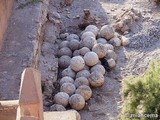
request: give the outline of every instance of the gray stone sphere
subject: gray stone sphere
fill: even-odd
[[[85,100],[86,101],[90,99],[92,95],[92,91],[90,87],[86,85],[81,85],[83,86],[79,86],[76,91],[75,93],[78,94],[80,94]]]
[[[71,96],[71,95],[75,93],[76,88],[74,84],[70,83],[66,83],[62,84],[62,86],[60,87],[60,91],[63,92],[64,92]]]
[[[62,77],[67,76],[68,76],[74,79],[76,77],[76,73],[70,68],[70,65],[69,67],[63,70],[61,74],[62,74]]]
[[[68,55],[64,55],[60,57],[58,61],[58,63],[59,67],[63,68],[67,68],[70,64],[71,57],[67,56]]]
[[[89,70],[82,70],[78,72],[77,71],[76,78],[81,77],[86,77],[87,78],[90,74]]]
[[[58,52],[58,56],[60,57],[64,55],[66,55],[72,57],[72,53],[71,49],[67,47],[65,47],[61,48]]]
[[[90,85],[88,79],[85,77],[80,77],[76,78],[76,80],[74,82],[74,84],[76,87],[77,88],[82,85],[86,85],[89,86]]]
[[[101,73],[103,75],[104,75],[106,71],[104,67],[102,65],[98,64],[94,66],[91,68],[91,73],[95,71],[97,71]]]
[[[66,76],[60,79],[60,85],[61,85],[65,83],[74,83],[74,79],[68,76]]]
[[[91,74],[88,78],[89,81],[91,86],[97,88],[97,87],[101,87],[104,83],[104,78],[103,74],[99,73],[101,72],[95,71],[91,73]]]
[[[114,29],[109,25],[105,25],[101,27],[103,28],[100,29],[100,36],[103,37],[108,40],[114,37],[114,33],[115,33]]]
[[[99,60],[98,55],[94,52],[87,52],[84,56],[84,60],[87,66],[91,66],[89,67],[93,66],[99,62]]]
[[[63,105],[65,108],[68,104],[69,96],[66,92],[61,92],[57,93],[54,97],[54,101],[56,104]]]
[[[70,61],[70,65],[71,69],[75,71],[76,72],[77,72],[83,69],[85,65],[84,59],[80,56],[77,56],[73,57]]]
[[[69,99],[69,103],[71,107],[72,108],[76,110],[80,110],[84,108],[85,104],[85,101],[83,97],[79,94],[73,94]]]

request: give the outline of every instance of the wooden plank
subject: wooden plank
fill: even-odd
[[[59,111],[55,112],[44,112],[44,120],[77,120],[76,117],[76,113],[71,111],[65,111],[57,112]]]
[[[27,68],[23,71],[21,79],[20,93],[19,100],[19,109],[17,113],[17,120],[20,120],[21,117],[29,117],[31,116],[39,119],[40,120],[44,120],[43,117],[43,109],[42,98],[41,81],[41,77],[40,72],[33,68]]]
[[[18,100],[13,100],[9,101],[0,101],[0,120],[15,120],[16,119],[16,115],[18,104]]]

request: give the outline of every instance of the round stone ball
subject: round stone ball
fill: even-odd
[[[96,37],[99,31],[99,29],[94,25],[88,25],[85,29],[85,31],[89,31],[92,32]]]
[[[76,110],[80,110],[84,108],[85,104],[85,101],[83,97],[79,94],[73,94],[69,99],[69,103],[71,107],[72,108]]]
[[[115,60],[116,61],[117,60],[117,56],[115,52],[112,50],[108,50],[108,51],[105,57],[107,59],[111,59],[111,58]]]
[[[76,78],[81,77],[86,77],[87,78],[90,74],[91,73],[87,70],[83,70],[79,71],[76,75]]]
[[[108,61],[107,59],[108,65],[110,68],[114,68],[116,65],[116,64],[115,60],[111,58],[112,59],[108,59]]]
[[[69,41],[62,41],[59,46],[59,48],[61,48],[68,47],[69,43]]]
[[[79,50],[75,50],[73,53],[73,56],[79,56],[80,55],[80,51]]]
[[[80,78],[76,78],[76,81],[75,79],[74,84],[76,87],[77,88],[82,85],[86,85],[89,86],[89,82],[87,78],[85,77],[78,77]]]
[[[75,39],[70,41],[69,40],[69,45],[68,45],[70,49],[74,51],[74,50],[78,50],[79,48],[80,42]]]
[[[83,69],[85,65],[84,59],[80,56],[77,56],[73,57],[70,61],[70,65],[71,69],[75,71],[76,72],[77,72]]]
[[[66,111],[65,107],[61,105],[57,104],[55,104],[50,107],[50,111]]]
[[[92,72],[90,76],[88,78],[89,81],[91,86],[97,88],[97,87],[101,87],[104,83],[104,78],[103,74],[97,71],[93,71],[95,72]]]
[[[68,104],[69,96],[66,92],[61,92],[57,93],[54,97],[54,101],[56,104],[63,105],[65,108]]]
[[[103,75],[104,75],[106,71],[105,70],[105,69],[102,65],[98,64],[94,66],[91,68],[91,73],[95,71],[97,71],[101,73]]]
[[[68,76],[66,76],[60,79],[60,85],[61,85],[65,83],[74,83],[74,79]]]
[[[123,46],[127,46],[130,42],[128,38],[123,36],[121,38],[121,42]]]
[[[58,52],[58,57],[62,57],[60,56],[66,55],[72,57],[72,53],[71,49],[67,47],[65,47],[61,48]]]
[[[109,44],[110,43],[115,46],[121,46],[121,40],[117,37],[113,37],[113,38],[109,40]]]
[[[97,41],[97,43],[106,44],[107,44],[107,40],[104,38],[98,38]]]
[[[78,94],[80,94],[85,100],[86,101],[90,99],[92,95],[92,91],[90,87],[86,85],[81,85],[83,86],[79,86],[76,91],[75,93]]]
[[[103,37],[108,40],[114,37],[114,32],[115,32],[113,28],[109,25],[105,25],[101,27],[103,28],[100,29],[100,36]]]
[[[105,46],[107,50],[114,50],[114,49],[113,45],[109,44],[104,44],[104,46]]]
[[[75,39],[79,41],[79,39],[78,35],[74,34],[69,34],[71,35],[68,35],[66,39],[67,41],[71,41],[71,40]]]
[[[99,43],[95,45],[94,45],[92,49],[92,51],[96,53],[97,54],[99,58],[104,58],[107,53],[108,50],[106,48],[103,44]]]
[[[90,68],[86,65],[85,65],[83,69],[84,70],[88,70],[88,72]]]
[[[60,57],[58,61],[58,63],[59,67],[63,68],[67,68],[70,64],[71,57],[67,56],[68,55],[64,55]]]
[[[87,37],[91,37],[96,38],[96,36],[94,35],[95,34],[89,31],[85,32],[84,31],[82,35],[81,36],[81,40],[82,40]]]
[[[62,84],[62,86],[60,87],[60,91],[63,92],[64,92],[71,96],[71,95],[75,93],[76,88],[74,84],[70,83],[66,83]]]
[[[87,52],[90,52],[90,49],[86,47],[84,47],[79,50],[80,55],[84,56]]]
[[[94,52],[87,52],[84,56],[84,60],[86,65],[91,67],[92,66],[93,66],[99,62],[99,60],[98,55]]]
[[[80,115],[76,110],[72,109],[69,109],[71,110],[67,110],[70,111],[77,113],[76,114],[76,120],[81,120],[81,116]]]
[[[68,76],[74,79],[76,77],[76,73],[70,68],[70,65],[69,67],[63,70],[62,73],[62,77],[67,76]]]
[[[84,47],[88,47],[86,48],[92,49],[92,48],[97,42],[95,38],[93,37],[88,36],[84,38],[84,40],[83,38],[81,42],[83,46]]]

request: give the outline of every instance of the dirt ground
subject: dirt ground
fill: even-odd
[[[58,24],[54,25],[49,22],[45,23],[45,34],[43,43],[42,48],[42,53],[40,57],[39,69],[42,73],[42,78],[45,82],[45,79],[52,79],[51,83],[48,86],[52,88],[56,86],[51,85],[53,82],[55,83],[57,79],[57,68],[58,70],[56,53],[58,49],[58,45],[61,41],[59,37],[59,33],[74,33],[80,35],[81,31],[77,26],[83,22],[83,9],[89,9],[91,12],[91,14],[96,20],[95,24],[99,27],[105,24],[110,24],[112,25],[116,22],[115,17],[124,12],[124,9],[129,9],[133,8],[141,13],[140,19],[133,24],[130,31],[125,36],[129,38],[131,42],[129,46],[123,47],[117,47],[115,50],[118,56],[117,65],[114,69],[106,74],[105,79],[105,83],[102,87],[97,89],[93,89],[93,95],[91,99],[87,103],[86,107],[82,110],[80,112],[82,120],[116,120],[122,106],[122,101],[120,95],[121,86],[121,82],[123,78],[129,75],[138,75],[143,74],[147,67],[150,60],[156,59],[160,59],[160,6],[156,6],[152,3],[148,2],[148,0],[74,0],[71,6],[66,6],[61,4],[62,0],[51,0],[49,6],[49,11],[59,13],[61,17],[62,24]],[[51,100],[45,101],[44,105],[45,111],[52,104]],[[79,19],[75,17],[78,15]],[[52,93],[51,90],[48,94]],[[48,55],[52,53],[52,56]],[[49,87],[48,91],[51,89]]]
[[[78,25],[83,22],[83,9],[89,9],[92,15],[96,20],[96,25],[100,27],[105,24],[109,24],[113,25],[117,21],[113,18],[123,13],[124,9],[131,9],[133,8],[141,13],[140,19],[133,24],[129,33],[128,32],[125,36],[129,38],[131,42],[129,46],[125,47],[120,47],[116,48],[116,52],[118,56],[117,64],[116,68],[106,74],[105,83],[102,88],[96,89],[93,90],[93,94],[92,98],[88,101],[85,109],[80,112],[82,120],[116,120],[122,106],[122,101],[120,95],[121,83],[120,81],[125,77],[129,75],[138,75],[143,74],[147,67],[150,60],[156,59],[160,59],[160,10],[159,6],[157,7],[152,3],[148,2],[148,0],[82,0],[84,1],[78,0],[74,0],[71,6],[64,6],[60,4],[63,1],[56,0],[52,0],[50,3],[49,10],[52,11],[58,10],[57,11],[61,16],[62,23],[63,23],[61,31],[71,33],[80,34],[81,30],[79,30]],[[81,18],[76,19],[77,14]]]

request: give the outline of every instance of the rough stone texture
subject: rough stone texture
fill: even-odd
[[[25,8],[21,9],[17,8],[18,4],[16,1],[15,3],[12,16],[7,30],[6,36],[2,50],[0,53],[0,98],[1,100],[12,99],[18,99],[20,80],[20,76],[22,71],[25,67],[30,66],[36,67],[38,57],[40,49],[40,36],[41,28],[44,22],[45,22],[46,12],[46,5],[41,3],[37,3],[33,5],[26,6]]]

